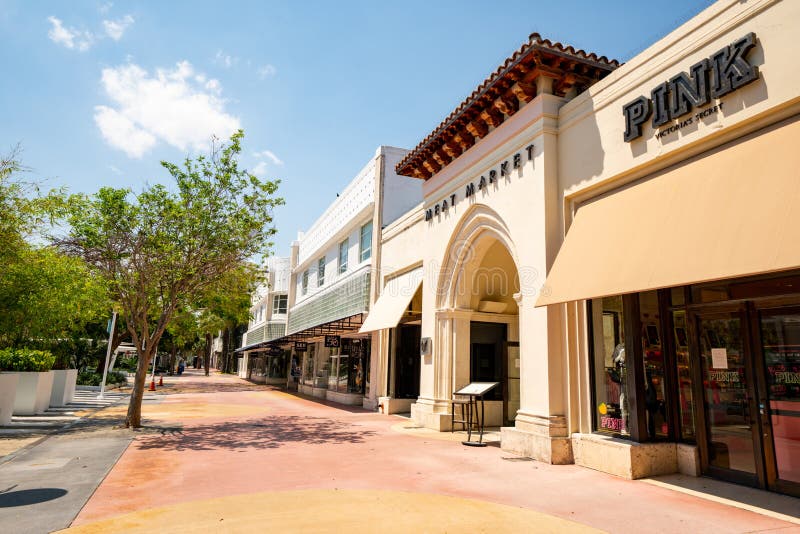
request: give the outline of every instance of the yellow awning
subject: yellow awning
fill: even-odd
[[[392,279],[387,283],[381,295],[374,304],[359,331],[361,333],[370,332],[397,326],[409,304],[422,283],[422,268],[417,268]]]
[[[800,267],[800,122],[796,117],[765,131],[758,132],[645,180],[607,194],[580,207],[561,247],[537,301],[538,306],[778,271]]]

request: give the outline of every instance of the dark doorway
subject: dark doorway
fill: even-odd
[[[400,399],[415,399],[419,396],[420,378],[420,347],[421,325],[400,325],[396,330],[396,348],[394,360],[394,397]]]
[[[505,353],[504,349],[506,340],[507,325],[502,323],[471,322],[470,329],[470,341],[471,345],[470,358],[470,382],[499,382],[498,386],[486,394],[485,400],[505,400],[505,385],[507,372],[505,368]],[[509,418],[504,412],[504,422]]]

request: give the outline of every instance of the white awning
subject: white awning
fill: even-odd
[[[381,295],[373,305],[359,332],[363,333],[396,327],[412,299],[422,283],[422,268],[418,268],[391,279],[385,286]]]
[[[579,208],[547,278],[536,306],[546,305],[800,268],[800,208],[800,149],[796,146],[800,135],[800,120],[794,119],[765,131],[760,132],[643,181],[605,195]]]

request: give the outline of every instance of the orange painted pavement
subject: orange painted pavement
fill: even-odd
[[[463,531],[467,517],[474,531],[514,529],[523,520],[535,531],[579,530],[583,526],[613,532],[749,532],[776,529],[800,532],[798,525],[643,482],[629,481],[574,465],[556,466],[520,459],[495,447],[471,448],[452,440],[404,430],[406,420],[301,397],[227,376],[191,374],[165,379],[165,391],[198,391],[164,395],[162,402],[144,405],[145,429],[136,438],[71,525],[83,532],[135,531],[148,524],[157,531],[202,531],[225,526],[226,531],[267,530],[294,524],[296,531],[326,532],[358,526],[364,531],[394,531],[411,521],[422,521],[417,532]],[[387,515],[392,509],[405,519]]]

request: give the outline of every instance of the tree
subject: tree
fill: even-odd
[[[229,331],[235,329],[237,325],[248,322],[250,317],[251,296],[258,284],[264,277],[264,272],[253,263],[244,263],[232,269],[204,294],[199,302],[199,306],[202,311],[199,322],[204,334],[206,348],[205,367],[206,375],[209,375],[209,364],[211,353],[211,342],[215,333],[221,332],[223,344],[221,370],[229,373],[231,366],[232,353],[229,341]]]
[[[27,170],[18,162],[19,146],[0,159],[0,280],[0,346],[33,346],[55,350],[60,356],[59,365],[66,365],[64,357],[71,358],[80,338],[91,322],[96,321],[110,307],[106,301],[102,281],[93,276],[81,260],[62,255],[54,248],[41,245],[41,235],[59,215],[64,214],[65,198],[63,191],[52,190],[43,195],[37,183],[24,181],[19,176]]]
[[[0,261],[9,254],[13,254],[39,229],[62,213],[65,206],[65,196],[63,190],[53,189],[43,195],[40,191],[40,186],[37,182],[24,181],[19,177],[28,170],[19,161],[20,147],[16,146],[6,155],[0,157],[0,245]]]
[[[167,329],[176,348],[191,348],[202,350],[204,368],[207,376],[209,372],[213,337],[218,332],[222,333],[223,346],[221,371],[229,372],[232,366],[232,352],[229,341],[229,332],[240,324],[248,322],[251,295],[257,286],[264,279],[264,272],[255,264],[246,262],[238,266],[234,266],[216,283],[208,287],[191,306],[178,311],[175,319]]]
[[[137,351],[139,360],[126,419],[127,427],[141,427],[141,405],[147,371],[163,334],[179,309],[188,307],[236,266],[257,255],[268,255],[272,246],[271,238],[275,232],[272,215],[274,207],[284,202],[276,196],[279,181],[262,180],[238,166],[243,131],[238,131],[226,145],[214,143],[208,156],[187,157],[181,166],[166,162],[161,162],[174,181],[174,190],[158,184],[147,187],[136,195],[125,189],[103,188],[91,197],[80,195],[71,197],[69,211],[70,234],[55,242],[67,253],[82,258],[107,283],[111,298],[117,303]]]
[[[24,243],[19,245],[13,257],[6,257],[0,277],[0,346],[21,346],[33,343],[48,345],[57,340],[65,340],[83,332],[89,323],[100,321],[110,307],[102,281],[90,273],[83,261],[63,255],[49,247],[34,248]]]

